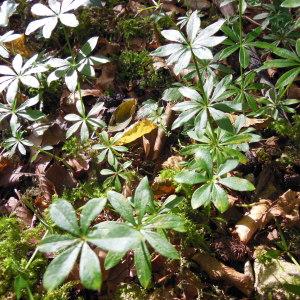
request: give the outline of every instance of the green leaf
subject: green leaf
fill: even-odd
[[[255,190],[255,186],[250,182],[248,180],[233,176],[233,177],[220,178],[218,182],[223,185],[234,190],[241,191],[251,191]]]
[[[241,65],[244,69],[247,68],[250,62],[250,58],[249,51],[246,49],[244,45],[243,44],[240,48],[239,53],[239,61]]]
[[[239,162],[236,160],[227,160],[225,163],[220,166],[218,171],[218,175],[221,176],[225,174],[226,174],[234,169],[238,166]]]
[[[173,123],[172,126],[172,130],[173,130],[181,126],[185,123],[192,119],[198,112],[198,110],[196,109],[189,109],[189,110],[182,112],[178,117]]]
[[[122,223],[119,223],[111,221],[106,221],[108,222],[103,222],[96,225],[96,229],[88,234],[87,239],[88,241],[101,248],[108,251],[121,252],[125,252],[129,250],[134,248],[136,244],[140,242],[141,238],[142,238],[139,232],[126,224]]]
[[[204,176],[205,175],[199,173],[194,170],[184,170],[177,174],[174,179],[179,183],[184,184],[192,185],[204,182],[208,179]]]
[[[109,191],[107,194],[108,199],[115,210],[120,214],[122,218],[129,222],[133,224],[136,224],[135,220],[133,216],[133,209],[129,200],[128,200],[121,194],[114,191]]]
[[[76,261],[82,245],[82,243],[70,248],[63,252],[52,261],[47,268],[45,273],[43,277],[43,284],[46,289],[50,291],[54,289],[62,283],[72,270],[74,265]]]
[[[300,285],[298,284],[294,284],[284,283],[283,286],[285,289],[287,291],[295,295],[296,295],[300,296]]]
[[[180,258],[179,254],[172,244],[164,237],[161,235],[157,233],[152,231],[142,230],[141,232],[149,243],[157,252],[166,257],[172,259],[178,259]]]
[[[191,203],[193,209],[196,209],[203,205],[205,205],[209,203],[211,198],[211,193],[212,185],[209,183],[203,185],[194,192],[192,196]]]
[[[79,241],[78,239],[74,239],[74,237],[72,237],[65,235],[59,235],[55,234],[53,235],[49,235],[44,238],[40,243],[37,248],[40,252],[50,253],[59,251],[70,246]]]
[[[150,219],[149,223],[147,223],[144,227],[144,228],[151,229],[171,229],[180,232],[185,232],[186,230],[185,225],[185,221],[182,217],[168,213],[169,214],[160,214]]]
[[[282,75],[281,76],[276,83],[276,86],[277,88],[284,87],[292,83],[299,74],[300,72],[300,68],[298,67],[299,68],[294,68],[286,72]]]
[[[296,51],[298,56],[300,57],[300,38],[298,38],[296,42]],[[299,4],[300,2],[300,0],[299,0]]]
[[[212,190],[212,201],[215,206],[221,213],[225,212],[228,208],[229,207],[228,196],[224,189],[223,189],[219,186],[215,184],[214,183]]]
[[[175,195],[170,195],[163,203],[160,209],[160,211],[165,210],[169,211],[178,206],[184,199],[184,197]]]
[[[205,149],[198,148],[196,152],[195,150],[195,159],[200,161],[200,163],[204,170],[210,175],[212,174],[213,164],[212,158],[210,153],[209,150]]]
[[[285,0],[281,5],[282,7],[291,8],[296,8],[300,6],[300,0]]]
[[[106,199],[102,198],[96,198],[89,200],[82,208],[80,219],[80,225],[83,233],[86,233],[90,225],[95,218],[100,214],[104,207],[106,203]]]
[[[272,59],[274,60],[267,61],[264,63],[263,68],[259,68],[261,69],[276,68],[280,68],[291,67],[297,65],[297,62],[291,60],[283,59]]]
[[[218,55],[220,60],[222,60],[226,58],[235,52],[239,49],[239,46],[237,45],[233,45],[225,48],[216,55]]]
[[[99,259],[95,253],[90,247],[87,243],[84,243],[82,247],[79,270],[80,279],[85,288],[94,290],[98,290],[101,288],[102,280],[102,276],[100,266]]]
[[[151,205],[153,201],[153,194],[151,189],[149,185],[148,177],[144,177],[140,182],[135,191],[133,199],[134,199],[134,204],[135,208],[138,212],[138,217],[139,221],[141,221],[145,214],[148,205]]]
[[[106,256],[104,265],[105,269],[106,270],[110,269],[117,265],[122,259],[126,253],[127,252],[115,252],[109,251]]]
[[[145,242],[141,242],[134,250],[134,262],[137,274],[137,276],[141,284],[144,288],[148,287],[151,281],[152,270],[151,263],[151,257],[146,245]]]
[[[80,230],[77,221],[76,213],[72,205],[67,201],[63,199],[60,199],[52,204],[51,203],[50,210],[50,214],[51,218],[56,225],[62,229],[63,229],[75,235],[79,235],[80,234]]]
[[[21,299],[22,295],[22,289],[26,289],[28,294],[28,300],[34,300],[32,293],[31,293],[29,284],[27,280],[25,279],[20,275],[19,275],[15,278],[14,283],[14,289],[16,296],[17,300]]]
[[[299,63],[299,59],[295,53],[289,50],[283,48],[275,47],[273,49],[272,47],[272,52],[277,55],[286,59],[298,61]]]

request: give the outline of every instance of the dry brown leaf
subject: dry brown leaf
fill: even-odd
[[[23,33],[20,37],[10,42],[5,43],[5,45],[10,51],[13,55],[19,54],[23,57],[24,57],[28,58],[32,56],[33,53],[29,49],[26,44],[25,36]]]
[[[296,192],[291,190],[289,190],[280,196],[276,203],[270,210],[270,214],[275,217],[276,217],[280,216],[289,221],[288,225],[300,224],[300,192]]]
[[[78,100],[80,99],[80,95],[78,91],[72,93],[65,89],[62,94],[62,95],[60,99],[60,106],[64,113],[76,113],[76,109],[75,105]],[[89,96],[97,98],[103,95],[103,92],[99,89],[82,89],[81,92],[81,96],[82,98],[89,97]]]
[[[67,162],[75,171],[76,172],[87,171],[89,168],[89,159],[86,158],[82,156],[79,156],[75,158],[71,158],[67,160]]]
[[[101,73],[100,77],[96,80],[96,82],[95,86],[105,91],[109,89],[110,88],[114,88],[114,83],[117,71],[117,67],[116,64],[112,63],[107,63],[103,65],[101,69]]]
[[[268,119],[263,119],[251,118],[245,117],[245,123],[243,127],[246,128],[250,127],[254,127],[255,129],[260,130],[267,128],[268,124],[269,126],[270,120]],[[233,122],[234,122],[237,120],[238,116],[233,114],[228,114],[229,119]]]
[[[45,173],[45,177],[52,182],[58,195],[61,195],[64,190],[64,189],[68,189],[73,188],[77,185],[77,183],[72,174],[64,167],[56,163],[54,163],[49,167]]]
[[[15,215],[20,222],[22,224],[28,227],[31,226],[33,215],[31,211],[24,205],[21,202],[21,201],[14,197],[10,197],[5,205],[5,207],[10,214]]]
[[[38,164],[37,164],[35,172],[38,177],[38,181],[39,187],[41,191],[41,195],[36,200],[36,204],[38,207],[43,209],[50,205],[52,197],[56,192],[54,184],[45,176],[46,170],[50,162],[49,156],[48,158],[44,157],[40,159]]]
[[[182,169],[182,163],[186,162],[185,161],[183,157],[179,155],[174,155],[176,156],[170,156],[162,165],[163,168],[167,169],[171,169],[178,170]]]

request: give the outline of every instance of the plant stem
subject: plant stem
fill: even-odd
[[[30,258],[25,267],[25,269],[26,271],[34,259],[38,251],[37,246],[35,250],[33,253]],[[47,229],[42,238],[42,241],[47,235],[49,231]]]
[[[63,26],[63,30],[66,41],[70,52],[70,54],[72,57],[74,63],[75,57],[74,59],[74,55],[70,42],[67,32],[67,31],[65,26]]]
[[[73,170],[71,166],[66,162],[65,161],[65,160],[55,155],[48,151],[38,147],[34,145],[33,144],[32,148],[37,151],[45,154],[60,162],[66,166],[68,168],[72,170]]]
[[[203,84],[201,75],[197,60],[196,56],[195,55],[191,49],[192,53],[192,57],[196,70],[198,78],[197,86],[199,89],[205,101],[206,103],[207,101],[207,96],[204,90],[204,86]]]
[[[239,39],[240,49],[242,48],[243,44],[243,26],[242,22],[243,20],[242,5],[242,1],[244,0],[239,0],[238,9],[239,7]],[[243,68],[240,61],[240,70],[241,82],[241,86],[243,86],[244,80],[244,75]]]

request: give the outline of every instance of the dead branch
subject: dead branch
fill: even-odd
[[[205,253],[199,253],[194,255],[192,259],[208,274],[211,279],[216,280],[223,280],[227,283],[235,287],[248,296],[252,293],[253,289],[253,283],[250,276],[238,272],[232,268],[229,267],[220,262],[215,258]]]

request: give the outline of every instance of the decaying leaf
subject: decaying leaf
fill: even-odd
[[[15,215],[20,222],[20,224],[28,227],[30,226],[32,221],[33,215],[32,213],[21,201],[14,197],[10,197],[6,204],[5,203],[5,207],[7,210],[11,215]]]
[[[171,169],[178,170],[182,169],[182,165],[185,161],[183,157],[179,155],[174,155],[176,156],[170,156],[162,165],[163,168],[167,169]]]
[[[137,99],[133,98],[131,98],[123,101],[117,108],[113,113],[109,122],[108,129],[108,131],[113,132],[120,131],[126,128],[132,120],[134,114],[135,114],[137,106]]]
[[[45,174],[45,177],[52,182],[58,195],[62,194],[63,190],[67,188],[73,188],[77,185],[76,181],[71,173],[64,167],[56,163],[52,164],[47,170]]]
[[[300,272],[298,267],[294,264],[281,259],[273,259],[266,263],[262,263],[256,258],[254,262],[255,284],[255,288],[257,292],[261,295],[266,295],[268,292],[270,296],[281,294],[286,295],[280,299],[298,299],[297,297],[293,297],[288,293],[284,287],[285,284],[299,284]],[[255,257],[259,256],[263,250],[259,247],[254,253]]]
[[[150,133],[153,130],[157,128],[157,125],[147,119],[145,119],[135,123],[125,130],[121,138],[117,141],[116,145],[122,145],[130,143],[140,138],[146,134]]]
[[[112,63],[105,63],[101,68],[101,74],[99,78],[97,79],[96,84],[97,87],[105,91],[106,90],[110,88],[114,88],[114,81],[116,76],[117,68],[116,64]]]
[[[89,168],[89,159],[86,158],[82,156],[79,156],[75,158],[71,158],[67,160],[67,162],[75,171],[76,172],[87,171]]]
[[[13,55],[19,54],[23,57],[24,57],[28,58],[32,56],[32,51],[30,51],[26,44],[25,36],[23,33],[20,37],[12,41],[5,43],[5,45],[10,51]]]
[[[272,120],[266,119],[261,118],[263,119],[245,117],[245,122],[243,126],[245,128],[252,127],[258,130],[261,130],[267,128],[271,121]],[[233,123],[237,120],[238,116],[239,115],[229,114],[228,113],[229,118]]]
[[[289,190],[280,196],[277,202],[270,210],[270,214],[275,217],[280,216],[287,220],[288,221],[288,225],[300,224],[300,192],[296,192],[291,190]]]

